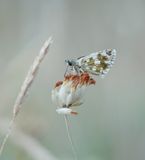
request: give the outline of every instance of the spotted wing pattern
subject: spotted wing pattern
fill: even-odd
[[[104,77],[108,72],[114,63],[114,62],[116,58],[116,50],[114,49],[105,49],[105,50],[93,53],[90,54],[90,55],[79,58],[77,61],[78,64],[82,70],[91,74],[96,75],[101,75],[99,76]]]

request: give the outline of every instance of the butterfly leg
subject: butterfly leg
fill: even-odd
[[[67,65],[64,75],[64,78],[66,76],[69,68],[69,65]]]
[[[77,66],[73,66],[75,72],[76,72],[79,76],[82,72],[80,67],[76,65]]]

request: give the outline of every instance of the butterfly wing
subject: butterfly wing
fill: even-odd
[[[105,49],[105,50],[93,53],[90,54],[90,55],[82,57],[77,60],[77,62],[83,71],[85,71],[94,75],[98,75],[102,77],[104,77],[108,72],[114,63],[114,62],[116,58],[116,50],[114,49]]]

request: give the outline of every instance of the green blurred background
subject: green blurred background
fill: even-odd
[[[0,0],[0,97],[0,140],[2,141],[9,121],[12,115],[12,108],[21,85],[34,58],[38,53],[44,41],[52,34],[54,41],[49,53],[43,62],[40,68],[39,73],[33,84],[28,97],[24,104],[21,111],[16,120],[16,128],[14,128],[12,136],[8,140],[1,158],[3,160],[46,160],[50,159],[63,160],[72,160],[73,157],[70,145],[67,137],[65,125],[63,117],[59,115],[55,112],[56,107],[51,101],[51,91],[55,82],[62,79],[64,74],[65,66],[64,60],[68,58],[76,58],[90,53],[96,51],[108,48],[115,48],[117,51],[117,59],[115,64],[107,76],[103,79],[96,77],[97,82],[95,86],[89,88],[84,98],[84,104],[78,108],[79,116],[71,116],[71,129],[79,160],[145,160],[145,73],[144,69],[145,65],[145,0],[36,0]],[[26,140],[20,145],[23,133],[27,138],[28,142]],[[29,143],[29,138],[36,142],[25,147],[25,143]],[[49,158],[50,153],[55,158]],[[22,135],[19,137],[17,132]]]

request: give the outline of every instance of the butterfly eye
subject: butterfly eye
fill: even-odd
[[[65,60],[66,63],[70,66],[72,66],[73,65],[71,60]]]

